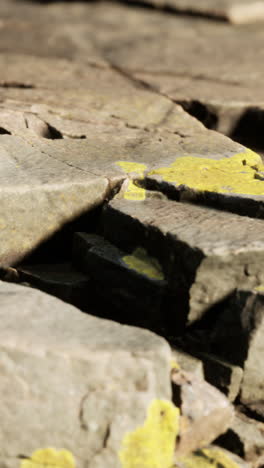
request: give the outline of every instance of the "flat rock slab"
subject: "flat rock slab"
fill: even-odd
[[[10,265],[20,260],[40,243],[60,229],[63,225],[103,202],[110,194],[127,176],[131,179],[147,177],[156,181],[156,172],[164,167],[170,169],[180,157],[188,155],[203,156],[216,160],[224,157],[245,160],[250,164],[259,164],[261,158],[249,152],[242,146],[221,135],[207,130],[199,122],[170,100],[144,88],[111,68],[77,64],[64,60],[1,54],[0,60],[3,71],[3,85],[0,89],[0,126],[1,182],[0,201],[0,234],[1,238],[0,265]],[[250,192],[249,205],[245,202],[245,213],[261,216],[262,198],[262,174],[260,165],[254,169],[250,167],[243,168],[249,180]],[[240,199],[235,201],[235,206],[241,206]],[[170,183],[173,189],[177,183]]]
[[[167,400],[171,398],[170,367],[171,352],[165,340],[148,331],[125,326],[86,315],[57,299],[35,290],[16,285],[0,282],[1,304],[1,350],[0,354],[1,368],[1,427],[0,431],[1,461],[2,466],[17,467],[21,456],[30,457],[36,449],[51,447],[68,450],[72,453],[79,467],[114,468],[121,466],[118,455],[125,433],[132,431],[143,424],[149,405],[156,399]]]
[[[164,321],[173,320],[175,333],[180,324],[190,323],[199,319],[215,304],[239,286],[245,285],[258,286],[263,276],[262,265],[264,257],[263,228],[263,221],[242,217],[235,215],[192,205],[168,200],[150,199],[136,202],[120,198],[116,198],[107,205],[103,213],[104,236],[116,245],[129,251],[139,247],[145,248],[150,255],[158,259],[163,269],[165,278],[168,282],[172,294],[170,300],[164,310]]]

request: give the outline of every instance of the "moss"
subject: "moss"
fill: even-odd
[[[46,448],[44,449],[39,449],[34,452],[33,453],[30,458],[24,459],[21,463],[20,468],[75,468],[75,461],[72,453],[66,450],[62,450],[58,451],[53,448]]]
[[[161,267],[159,263],[155,258],[151,257],[147,254],[146,250],[142,248],[136,248],[132,255],[127,255],[122,258],[126,265],[135,270],[139,273],[147,276],[152,279],[160,280],[164,280],[164,275]]]
[[[171,401],[161,400],[154,400],[149,407],[146,420],[143,426],[130,433],[126,434],[123,440],[121,449],[119,453],[119,457],[121,462],[122,468],[171,468],[172,464],[176,438],[179,430],[179,409],[174,406]]]

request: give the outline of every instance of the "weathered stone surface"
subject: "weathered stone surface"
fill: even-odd
[[[243,376],[243,370],[241,367],[233,365],[226,361],[220,359],[208,354],[202,353],[201,352],[200,357],[202,359],[205,379],[224,393],[231,402],[235,400],[239,393]]]
[[[152,258],[142,249],[138,249],[130,254],[121,251],[101,237],[92,234],[82,233],[75,233],[73,245],[73,261],[77,268],[89,275],[91,282],[91,294],[100,314],[106,317],[114,317],[119,321],[158,330],[162,323],[163,313],[162,304],[166,289],[166,282],[161,267],[156,259]]]
[[[17,272],[18,276],[17,281],[29,283],[32,286],[59,298],[82,309],[87,308],[87,299],[91,293],[90,292],[90,278],[86,275],[74,269],[70,263],[56,264],[43,264],[21,265],[18,267]]]
[[[264,319],[264,295],[260,292],[238,290],[223,305],[223,310],[215,324],[209,339],[212,352],[225,358],[233,364],[241,366],[244,370],[240,397],[242,402],[246,404],[261,404],[264,399],[264,390],[263,386],[264,378],[263,355]],[[253,274],[253,270],[249,266],[248,275]]]
[[[197,377],[201,378],[200,379],[204,378],[203,365],[202,361],[199,359],[177,348],[173,347],[172,350],[172,358],[174,363],[178,364],[180,368],[181,368],[185,371],[189,372]]]
[[[172,295],[171,300],[164,312],[164,322],[168,321],[172,335],[184,323],[190,323],[201,318],[207,310],[230,293],[237,287],[243,285],[253,287],[261,284],[263,255],[263,220],[256,220],[192,205],[180,203],[168,200],[148,200],[135,202],[128,200],[116,198],[107,205],[103,213],[104,236],[119,247],[132,250],[140,246],[146,249],[150,255],[156,257],[161,264]]]
[[[217,443],[228,449],[251,462],[258,462],[260,456],[264,455],[264,424],[256,421],[239,412],[236,411],[234,419],[231,424],[229,430],[218,438]]]
[[[103,68],[71,63],[65,60],[61,60],[2,54],[0,60],[3,71],[2,77],[4,85],[0,90],[0,126],[5,134],[0,136],[0,150],[2,155],[1,186],[1,241],[0,264],[14,263],[67,222],[102,202],[126,177],[136,178],[148,177],[157,180],[155,172],[165,167],[169,169],[181,157],[195,153],[198,157],[207,155],[213,161],[222,157],[229,158],[239,153],[242,159],[258,161],[258,157],[246,152],[245,148],[218,134],[209,131],[170,100],[138,86],[133,82],[108,67]],[[245,197],[244,210],[247,215],[253,203],[253,215],[260,215],[264,196]],[[237,207],[241,206],[240,197],[231,197]],[[258,170],[245,168],[253,173],[248,175],[252,180]],[[252,184],[262,188],[262,181],[258,180]],[[172,182],[170,191],[178,190]],[[6,226],[13,226],[11,235]],[[11,85],[20,81],[23,85]],[[78,88],[74,85],[78,80]]]
[[[179,437],[175,452],[176,458],[208,445],[219,435],[226,431],[230,425],[234,415],[232,406],[223,394],[212,386],[197,376],[179,369],[172,369],[173,395],[173,400],[176,406],[180,406],[181,421]]]
[[[1,427],[0,432],[1,466],[17,467],[21,455],[30,457],[36,449],[50,447],[69,450],[74,456],[78,467],[115,468],[120,466],[117,453],[120,449],[124,434],[143,424],[148,406],[156,399],[170,399],[171,394],[170,379],[170,365],[171,355],[169,347],[163,339],[147,331],[120,325],[116,323],[99,319],[82,313],[70,305],[36,290],[18,285],[1,282],[1,351],[0,355],[1,365]]]

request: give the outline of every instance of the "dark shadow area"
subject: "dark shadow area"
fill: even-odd
[[[216,114],[212,111],[204,104],[196,100],[188,101],[178,101],[177,99],[177,104],[181,105],[185,111],[203,123],[205,127],[209,129],[216,130],[218,125],[218,118]]]
[[[263,110],[256,108],[252,108],[246,110],[240,118],[236,124],[230,135],[231,138],[236,141],[256,151],[260,151],[260,152],[264,150],[264,114]]]
[[[245,456],[244,447],[242,442],[236,433],[231,429],[229,429],[229,430],[217,438],[214,442],[216,444],[230,451],[243,458]]]

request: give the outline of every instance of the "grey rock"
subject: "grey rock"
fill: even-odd
[[[36,290],[13,284],[0,282],[1,304],[1,351],[0,355],[1,365],[1,428],[0,432],[1,466],[15,467],[21,454],[29,457],[36,449],[50,447],[67,449],[72,452],[79,467],[119,467],[118,453],[125,433],[133,430],[143,424],[149,404],[155,399],[171,399],[170,366],[171,355],[169,347],[162,338],[148,331],[125,326],[109,321],[99,319],[82,313],[72,306]]]
[[[169,285],[170,296],[164,312],[164,321],[169,327],[171,334],[177,334],[186,323],[191,323],[200,319],[214,305],[223,299],[237,287],[253,287],[259,285],[263,276],[261,267],[263,255],[263,221],[242,217],[232,214],[169,200],[148,200],[135,202],[118,198],[111,201],[105,208],[103,215],[103,224],[105,237],[119,247],[133,249],[140,246],[146,249],[151,256],[155,256],[160,262]]]
[[[199,359],[177,348],[173,347],[172,348],[172,356],[173,362],[179,365],[179,367],[188,372],[202,379],[204,378],[203,364],[202,360]]]

